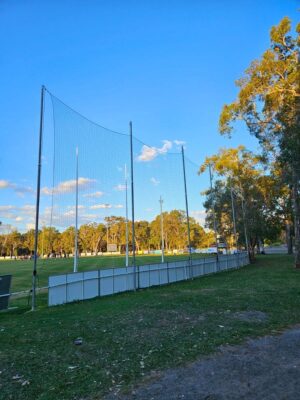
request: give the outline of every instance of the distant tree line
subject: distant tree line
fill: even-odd
[[[106,217],[104,223],[92,223],[81,225],[79,229],[79,249],[80,253],[96,255],[101,252],[107,252],[107,244],[115,244],[119,252],[125,252],[126,244],[126,218],[115,216],[110,217]],[[74,226],[70,226],[61,232],[54,227],[45,226],[39,231],[38,252],[40,256],[56,256],[67,257],[71,254],[74,254],[75,230]],[[164,246],[167,251],[171,251],[184,249],[188,247],[187,225],[186,216],[184,211],[176,210],[163,213],[164,229]],[[7,234],[0,235],[0,255],[5,257],[28,256],[32,255],[34,251],[34,230],[32,229],[23,234],[15,230]],[[161,220],[159,214],[154,220],[150,222],[145,220],[135,221],[135,243],[137,251],[157,250],[161,248]],[[210,232],[206,232],[194,218],[190,218],[191,246],[197,248],[207,247],[213,244],[213,234]],[[129,248],[132,249],[132,236],[131,221],[128,221],[129,241]]]

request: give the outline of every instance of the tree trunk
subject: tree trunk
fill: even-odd
[[[251,238],[250,236],[248,245],[249,249],[249,255],[250,263],[254,263],[255,261],[255,248],[257,244],[257,239],[255,238]]]
[[[295,240],[295,266],[296,268],[300,268],[300,209],[299,188],[299,174],[294,169],[293,174],[293,181],[292,196],[292,200],[294,215],[294,220]]]
[[[292,239],[291,224],[289,221],[286,221],[286,242],[288,254],[293,254],[293,243]]]

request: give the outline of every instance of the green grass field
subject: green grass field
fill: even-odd
[[[31,286],[32,278],[33,260],[0,260],[0,275],[11,274],[13,275],[12,282],[12,292],[16,292],[30,290]],[[73,258],[59,259],[52,258],[54,259],[38,260],[38,286],[43,287],[48,285],[48,276],[53,275],[67,273],[71,273],[73,270]],[[125,266],[125,256],[97,256],[95,257],[83,257],[79,259],[79,266],[78,271],[85,271],[106,268],[117,267],[121,267]],[[136,258],[137,265],[141,265],[153,263],[161,262],[161,255],[137,255]],[[187,254],[181,255],[170,255],[165,257],[165,261],[173,261],[187,259]],[[202,255],[196,254],[192,257],[198,257]],[[129,261],[129,266],[131,263],[131,258]]]
[[[111,389],[126,389],[129,385],[137,383],[155,371],[184,364],[216,350],[219,345],[240,343],[248,338],[266,334],[273,334],[290,325],[300,322],[300,271],[293,269],[292,256],[259,256],[256,264],[237,270],[224,272],[166,286],[128,293],[50,308],[46,308],[46,294],[41,294],[38,312],[29,312],[24,298],[14,299],[11,304],[18,309],[0,313],[0,399],[27,400],[59,400],[99,399]],[[238,315],[248,311],[265,313],[266,318],[262,320],[240,319]],[[82,346],[75,346],[73,342],[79,336],[83,341]]]

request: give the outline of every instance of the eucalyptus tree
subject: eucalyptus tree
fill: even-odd
[[[270,34],[270,46],[259,59],[252,62],[242,78],[237,81],[239,92],[235,101],[230,104],[224,105],[220,116],[219,125],[220,133],[231,135],[233,128],[232,123],[238,120],[243,120],[251,133],[257,137],[266,156],[274,156],[281,164],[283,168],[287,173],[286,180],[291,187],[295,233],[295,266],[300,268],[300,143],[300,69],[299,64],[300,24],[297,25],[295,36],[291,32],[291,21],[285,16],[277,26],[272,27]]]
[[[206,191],[207,199],[204,205],[207,211],[207,226],[213,228],[213,216],[211,211],[214,207],[217,224],[217,231],[227,243],[231,240],[233,233],[233,211],[235,211],[236,223],[239,244],[249,245],[250,256],[253,257],[255,248],[266,239],[273,240],[278,236],[284,225],[283,209],[280,202],[287,194],[286,185],[282,185],[272,170],[265,171],[261,158],[249,151],[243,145],[236,148],[222,149],[216,154],[206,158],[200,168],[199,173],[203,172],[210,166],[220,178],[216,180],[212,190]],[[249,237],[246,239],[247,231]]]

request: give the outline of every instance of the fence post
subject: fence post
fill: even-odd
[[[170,283],[169,274],[169,262],[167,262],[167,275],[168,285]]]

